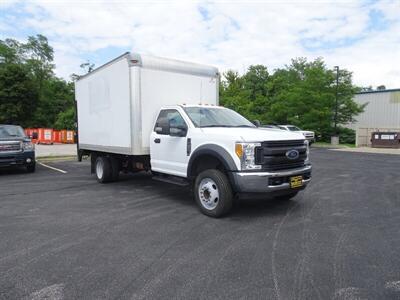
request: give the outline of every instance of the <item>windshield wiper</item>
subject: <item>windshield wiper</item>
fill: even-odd
[[[247,128],[255,128],[255,126],[245,125],[238,125],[234,126],[230,126],[233,127],[240,128],[238,127]]]

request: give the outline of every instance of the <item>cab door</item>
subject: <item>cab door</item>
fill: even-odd
[[[179,111],[175,109],[166,109],[161,110],[154,127],[150,139],[151,169],[154,171],[179,176],[186,177],[188,160],[187,151],[187,139],[188,127],[185,121]]]

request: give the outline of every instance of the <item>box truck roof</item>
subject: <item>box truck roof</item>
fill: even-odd
[[[91,72],[87,74],[80,76],[79,77],[78,81],[86,77],[91,75],[100,70],[110,65],[123,59],[128,60],[130,66],[134,66],[143,67],[148,69],[152,69],[168,71],[178,73],[184,73],[194,75],[211,77],[215,77],[219,75],[217,68],[212,66],[183,61],[168,58],[164,58],[156,56],[139,54],[140,53],[133,53],[127,52],[95,69]]]

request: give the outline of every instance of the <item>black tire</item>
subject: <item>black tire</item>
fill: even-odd
[[[295,197],[298,193],[298,191],[295,192],[294,192],[284,195],[276,196],[275,199],[282,201],[288,201]]]
[[[98,182],[102,183],[106,183],[111,181],[112,175],[112,170],[111,163],[109,158],[104,156],[98,156],[96,160],[95,167],[95,171],[96,177]]]
[[[233,194],[231,186],[229,181],[225,174],[218,170],[214,169],[208,169],[198,174],[195,180],[194,189],[194,196],[197,204],[199,208],[202,213],[208,216],[217,218],[223,216],[229,212],[232,208],[233,204]],[[205,190],[201,188],[200,184],[203,184],[204,181],[210,180],[211,186],[214,186],[215,182],[215,189],[217,192],[218,197],[209,201],[213,204],[207,208],[204,203],[205,196]],[[216,207],[211,207],[214,205]],[[213,200],[218,199],[215,201]]]
[[[119,177],[120,169],[121,171],[120,164],[120,163],[118,159],[114,157],[111,157],[110,159],[112,171],[111,178],[112,181],[117,181]]]
[[[34,173],[36,168],[36,164],[34,162],[33,164],[27,165],[26,168],[28,173]]]
[[[78,149],[77,152],[77,158],[78,162],[81,162],[83,157],[83,151]]]

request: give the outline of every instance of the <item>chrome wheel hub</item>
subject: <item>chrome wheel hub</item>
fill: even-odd
[[[198,192],[200,201],[202,205],[202,206],[208,210],[213,210],[218,205],[219,199],[219,192],[218,188],[216,184],[212,179],[208,178],[203,178],[205,179],[202,179],[199,185]]]

